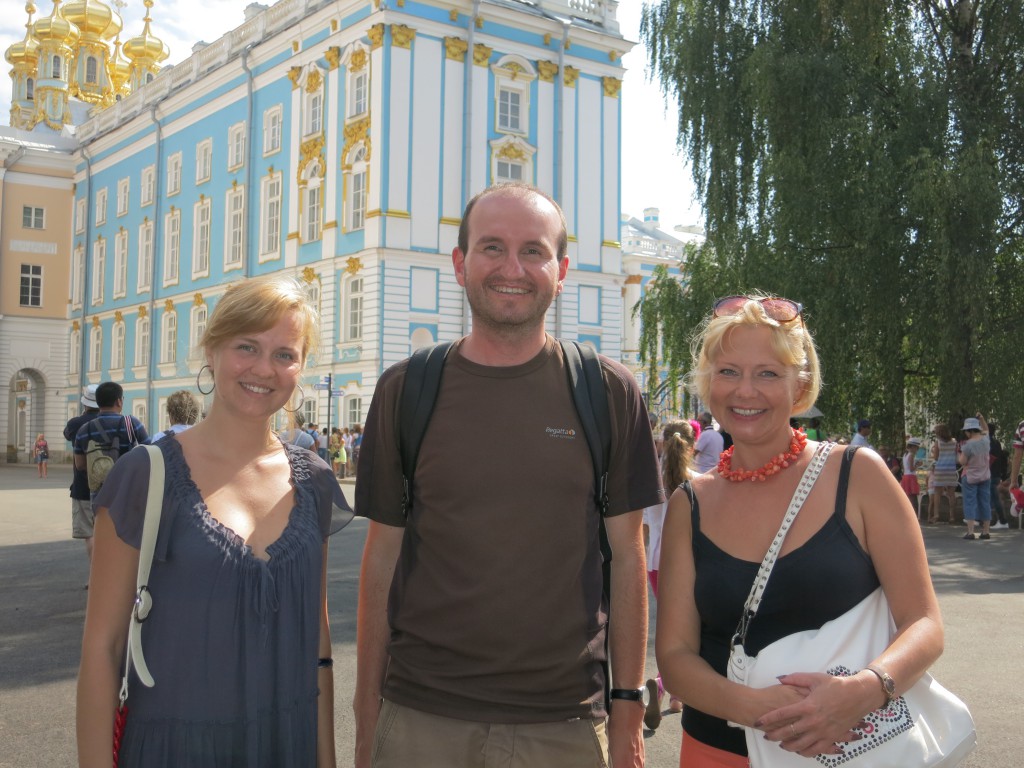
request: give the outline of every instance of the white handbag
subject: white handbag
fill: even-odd
[[[832,675],[847,676],[862,670],[889,645],[896,629],[881,586],[850,610],[819,628],[788,635],[763,648],[755,658],[746,655],[742,644],[786,534],[807,493],[798,501],[796,496],[759,571],[732,646],[727,673],[729,679],[756,689],[778,684],[777,677],[794,672],[820,670]],[[974,724],[966,705],[926,673],[913,687],[891,703],[863,717],[867,725],[860,730],[861,740],[843,743],[843,755],[817,755],[812,762],[831,768],[844,765],[868,768],[951,768],[960,764],[977,744]],[[808,768],[813,760],[779,748],[777,743],[764,740],[762,730],[729,723],[744,728],[751,768]],[[801,482],[801,487],[813,470],[810,486],[820,471],[812,462]]]

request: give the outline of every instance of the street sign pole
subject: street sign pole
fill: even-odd
[[[333,398],[330,396],[331,388],[331,378],[332,374],[328,372],[327,379],[328,402],[327,419],[327,425],[329,429],[332,428],[331,413],[331,406]]]

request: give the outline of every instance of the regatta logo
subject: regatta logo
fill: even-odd
[[[548,427],[544,430],[548,436],[558,439],[562,439],[571,440],[575,439],[576,431],[570,428],[560,428]]]

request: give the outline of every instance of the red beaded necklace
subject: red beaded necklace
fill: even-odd
[[[793,428],[793,435],[788,452],[779,454],[773,457],[763,466],[755,470],[731,469],[734,446],[722,453],[717,468],[718,473],[731,482],[756,481],[764,481],[791,465],[797,458],[803,450],[807,442],[807,436],[802,432]]]

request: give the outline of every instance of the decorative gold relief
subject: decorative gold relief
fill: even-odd
[[[439,223],[444,225],[461,226],[461,218],[442,217],[439,221]]]
[[[621,80],[613,77],[603,77],[602,79],[604,94],[609,97],[616,98],[619,96],[621,89]]]
[[[456,22],[458,19],[458,11],[454,8],[449,11],[449,18],[451,22]]]
[[[487,66],[490,58],[493,52],[493,48],[492,48],[480,43],[474,45],[473,59],[475,64],[479,66]]]
[[[566,50],[570,50],[571,46],[571,42],[569,39],[565,39],[564,44],[564,49]]]
[[[237,190],[238,184],[238,183],[237,179],[232,179],[232,184],[231,182],[232,188],[233,190]]]
[[[614,62],[618,60],[619,56],[617,52],[615,51],[609,51],[608,55],[609,59],[609,61]]]
[[[164,308],[166,312],[170,313],[175,311],[175,305],[172,299],[168,298],[165,302]]]
[[[345,273],[353,276],[359,273],[363,268],[363,262],[357,257],[349,257],[346,262]]]
[[[286,236],[286,240],[290,241],[291,240],[299,240],[300,236],[299,232],[295,231],[296,232],[291,232]]]
[[[114,319],[115,323],[123,323],[123,315],[121,310],[116,310],[114,314]]]
[[[206,304],[202,294],[198,292],[194,294],[193,301],[194,306],[198,307]]]
[[[529,155],[520,147],[512,143],[507,143],[498,150],[495,154],[500,159],[516,161],[529,161]]]
[[[373,209],[367,211],[366,215],[366,219],[374,218],[378,218],[382,215],[380,209]]]
[[[93,328],[96,328],[100,327],[100,321],[98,316],[93,314],[91,323]]]
[[[331,22],[331,29],[332,33],[337,32],[339,28],[339,24],[337,19],[332,19]]]
[[[312,267],[307,266],[303,269],[302,274],[302,279],[307,283],[312,283],[319,278],[316,273]]]
[[[475,26],[479,29],[483,28],[484,22],[483,16],[479,15],[475,17]]]
[[[301,67],[291,67],[288,72],[288,77],[292,84],[292,90],[296,89],[299,85],[299,81],[301,77]]]
[[[406,211],[397,210],[393,209],[389,209],[383,213],[386,217],[390,217],[404,219],[409,219],[411,218],[410,214]]]
[[[544,82],[553,82],[558,72],[558,67],[557,63],[545,60],[537,61],[537,67],[539,75],[539,79]]]
[[[401,8],[405,6],[405,0],[396,0],[397,7]]]
[[[580,70],[571,66],[566,65],[564,69],[563,78],[564,85],[567,87],[575,87],[578,79]]]
[[[293,41],[292,43],[292,47],[293,53],[298,53],[300,49],[300,45],[299,41]]]
[[[461,62],[465,62],[465,55],[468,47],[468,43],[460,38],[454,37],[445,37],[444,39],[446,50],[446,57],[451,60]]]
[[[373,25],[368,31],[367,35],[370,40],[372,49],[375,50],[381,47],[383,42],[384,30],[384,25],[381,23]]]
[[[368,116],[345,125],[343,130],[344,136],[344,142],[342,148],[341,155],[343,163],[352,148],[358,143],[363,142],[365,147],[366,153],[365,159],[369,161],[370,155],[370,142],[369,137],[370,117]]]
[[[75,331],[79,331],[81,328],[80,324],[78,320],[74,320],[72,323],[72,330]]]
[[[300,146],[300,157],[298,165],[296,178],[297,182],[301,184],[305,170],[308,165],[311,161],[316,160],[320,162],[321,168],[323,168],[323,161],[322,154],[324,146],[324,137],[321,135],[305,140]]]
[[[305,91],[308,93],[314,93],[320,89],[322,84],[322,77],[318,68],[313,68],[307,76],[305,84]]]
[[[348,65],[349,72],[356,72],[361,70],[367,64],[367,55],[365,49],[361,48],[355,48],[352,52]]]
[[[634,275],[630,275],[626,277],[625,282],[626,285],[641,285],[643,280],[642,275],[638,274]]]
[[[543,44],[548,47],[551,43],[552,38],[550,33],[546,33],[543,37]]]
[[[605,240],[601,242],[603,246],[609,247],[617,249],[621,249],[621,243],[618,241]]]
[[[325,52],[324,57],[328,64],[330,70],[333,71],[337,69],[340,63],[341,51],[340,46],[331,46]]]
[[[511,79],[514,81],[522,74],[526,72],[525,68],[515,62],[508,62],[503,68],[510,73]]]
[[[138,315],[141,319],[147,317],[148,311],[146,305],[140,305],[138,309]],[[94,315],[94,321],[96,318]]]
[[[416,30],[405,25],[392,24],[391,28],[392,36],[392,40],[395,47],[406,49],[410,49],[412,40],[415,36]]]

